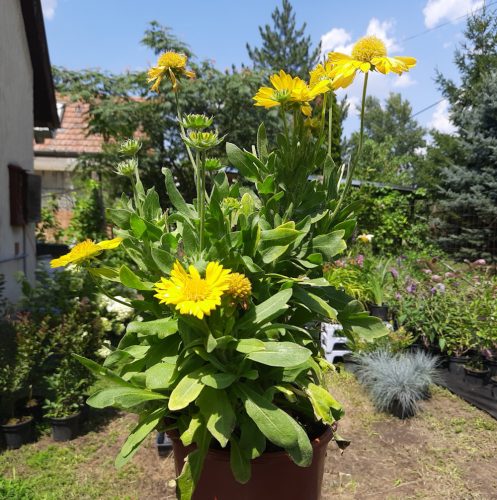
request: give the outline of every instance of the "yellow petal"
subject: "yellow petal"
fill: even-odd
[[[123,240],[124,239],[120,237],[116,237],[116,238],[109,240],[102,241],[98,243],[97,244],[98,247],[102,249],[107,250],[116,248],[120,245]]]

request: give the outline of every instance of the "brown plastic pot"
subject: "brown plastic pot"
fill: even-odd
[[[333,435],[331,428],[327,427],[324,433],[312,441],[313,453],[313,460],[309,467],[301,467],[296,465],[285,451],[268,452],[251,462],[251,479],[245,484],[240,484],[234,479],[230,466],[230,455],[229,450],[219,450],[211,449],[207,454],[199,481],[193,495],[193,500],[263,500],[267,499],[276,500],[319,500],[321,496],[321,490],[327,446]],[[173,444],[176,474],[180,475],[186,455],[194,448],[184,446],[175,432],[167,432]]]

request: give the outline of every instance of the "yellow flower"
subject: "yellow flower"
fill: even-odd
[[[96,243],[89,239],[80,243],[79,243],[72,248],[69,253],[58,258],[51,260],[50,264],[52,268],[61,267],[71,264],[78,265],[85,261],[98,256],[102,251],[116,248],[120,245],[123,239],[119,237],[97,243]]]
[[[329,89],[332,89],[332,73],[333,67],[332,62],[328,61],[324,64],[318,64],[314,69],[310,71],[310,77],[309,86],[312,88],[316,86],[319,82],[324,81],[328,82]]]
[[[245,300],[250,296],[252,290],[250,281],[244,274],[238,273],[231,273],[228,277],[228,288],[227,293],[236,299]]]
[[[309,103],[318,95],[324,93],[329,89],[326,82],[320,82],[312,88],[306,84],[303,80],[298,77],[293,77],[282,70],[278,74],[272,75],[270,79],[273,88],[269,87],[261,87],[253,99],[255,100],[255,106],[260,106],[268,108],[295,103],[300,104],[301,110],[306,116],[310,116],[311,110]]]
[[[255,106],[262,106],[268,108],[279,106],[290,101],[292,92],[300,79],[297,77],[293,77],[282,70],[280,70],[279,74],[271,75],[270,81],[274,88],[268,87],[261,87],[253,99],[255,100]]]
[[[416,65],[416,59],[411,57],[388,57],[386,47],[383,41],[375,36],[366,36],[357,41],[352,50],[352,56],[337,52],[328,53],[328,62],[332,64],[333,68],[330,75],[333,79],[333,88],[344,88],[350,85],[353,81],[357,71],[361,71],[365,73],[369,71],[377,71],[381,73],[386,74],[393,72],[400,75]]]
[[[187,273],[180,263],[176,261],[171,272],[171,279],[161,278],[161,281],[155,284],[156,297],[162,303],[170,305],[175,305],[177,310],[182,314],[186,314],[195,316],[200,319],[203,319],[204,315],[208,316],[212,310],[221,304],[221,298],[223,294],[228,288],[228,277],[230,273],[230,269],[225,269],[217,262],[209,262],[206,269],[205,278],[201,278],[200,274],[194,266],[190,265]]]
[[[165,75],[171,80],[173,92],[176,92],[178,88],[178,83],[177,79],[183,75],[189,78],[195,78],[195,73],[186,69],[187,57],[186,55],[177,53],[172,51],[169,51],[162,54],[159,58],[156,66],[149,69],[148,74],[148,83],[154,82],[150,89],[154,91],[158,91],[160,85]]]
[[[367,244],[372,242],[374,236],[371,234],[362,234],[357,237],[357,239],[361,242]]]

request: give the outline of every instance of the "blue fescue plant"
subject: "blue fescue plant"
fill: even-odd
[[[379,350],[374,352],[358,354],[356,356],[358,363],[355,373],[359,381],[367,390],[376,408],[380,411],[390,413],[400,418],[408,418],[414,416],[419,410],[419,401],[428,397],[430,393],[430,386],[441,379],[437,369],[439,359],[422,351],[410,352],[402,352],[394,354],[386,350]]]

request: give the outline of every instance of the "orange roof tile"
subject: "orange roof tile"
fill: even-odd
[[[53,138],[46,139],[41,143],[34,143],[34,148],[35,154],[40,153],[47,154],[52,153],[57,157],[57,153],[72,154],[76,156],[83,153],[100,153],[103,140],[102,136],[98,134],[88,134],[88,118],[89,104],[85,103],[71,101],[58,96],[58,103],[64,103],[64,108],[60,128],[55,130],[55,134]]]

